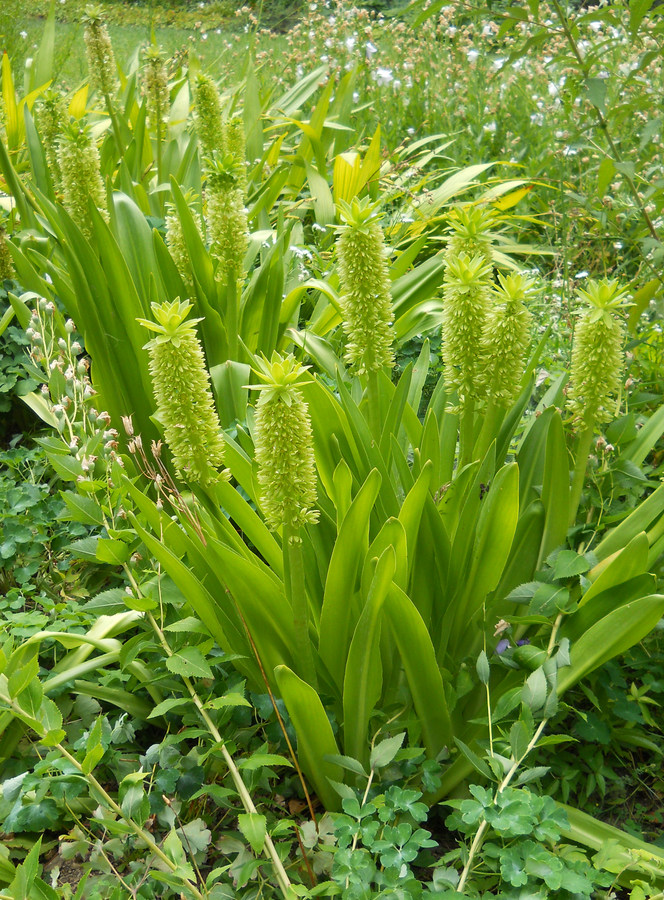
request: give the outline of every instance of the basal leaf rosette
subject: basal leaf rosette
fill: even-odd
[[[159,418],[164,427],[166,442],[171,452],[178,473],[188,480],[206,485],[230,476],[227,471],[217,471],[223,464],[224,440],[211,393],[210,382],[201,346],[196,334],[195,325],[200,319],[185,320],[193,305],[176,301],[151,305],[155,321],[139,319],[139,323],[157,334],[145,345],[150,357],[150,369]]]
[[[385,366],[394,366],[394,360],[392,323],[393,319],[391,289],[385,242],[374,206],[367,201],[354,200],[352,204],[340,203],[341,217],[345,223],[336,244],[342,295],[343,328],[348,338],[345,358],[357,374],[376,372]]]
[[[258,479],[261,490],[261,505],[269,527],[275,530],[286,527],[295,531],[308,523],[315,523],[320,515],[316,509],[316,472],[311,424],[307,406],[297,385],[305,382],[301,379],[308,367],[300,365],[291,354],[284,358],[275,353],[269,361],[265,358],[259,359],[255,371],[264,383],[250,387],[261,392],[256,407],[255,430],[255,453],[258,466]]]
[[[505,408],[513,402],[521,388],[521,378],[524,370],[526,353],[530,342],[530,327],[532,317],[524,303],[533,288],[533,280],[520,273],[506,275],[498,274],[499,285],[494,291],[487,315],[482,338],[481,352],[484,362],[481,378],[488,399]]]
[[[569,406],[577,426],[584,428],[592,428],[612,417],[611,401],[619,392],[624,359],[623,347],[625,328],[622,311],[628,304],[628,292],[615,280],[589,281],[586,288],[578,291],[579,298],[584,305],[579,314],[573,341],[570,387],[568,397]]]

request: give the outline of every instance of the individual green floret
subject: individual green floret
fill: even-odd
[[[247,214],[237,166],[230,157],[221,157],[217,154],[207,161],[209,173],[207,197],[207,224],[210,241],[210,253],[219,262],[216,275],[218,280],[227,281],[229,275],[238,278],[241,273],[249,239]]]
[[[385,242],[374,206],[367,201],[354,200],[352,204],[340,203],[341,216],[346,224],[342,228],[336,244],[339,266],[343,328],[348,338],[345,358],[357,374],[375,373],[384,367],[394,365],[393,336],[391,325],[393,320],[391,290]]]
[[[284,358],[275,353],[270,361],[264,358],[256,372],[265,384],[251,386],[260,391],[255,420],[255,454],[259,469],[258,478],[261,489],[261,504],[269,527],[275,530],[286,527],[295,531],[307,523],[317,522],[319,513],[314,507],[316,502],[316,473],[311,425],[307,406],[296,384],[306,369],[291,356]]]
[[[200,74],[196,80],[194,88],[194,113],[200,148],[200,157],[211,157],[216,153],[226,154],[225,137],[219,93],[213,81],[207,76]]]
[[[502,407],[508,407],[519,393],[525,362],[525,357],[530,341],[530,331],[531,315],[523,304],[533,285],[532,280],[522,274],[498,275],[500,286],[495,289],[493,300],[488,312],[482,338],[481,353],[483,360],[481,379],[488,400]]]
[[[581,310],[575,330],[572,353],[571,382],[568,396],[570,408],[578,425],[588,428],[604,422],[611,417],[610,405],[612,397],[620,391],[620,379],[624,362],[623,346],[625,327],[620,314],[626,303],[627,293],[615,280],[589,281],[586,289],[578,291],[579,297],[587,305]]]
[[[445,365],[445,383],[448,388],[458,391],[460,408],[483,396],[482,373],[485,362],[483,356],[483,336],[490,305],[490,291],[486,282],[490,268],[481,255],[470,257],[462,252],[457,258],[450,259],[444,279],[442,336],[442,358]]]
[[[0,224],[0,286],[4,280],[8,280],[13,278],[14,270],[12,259],[9,252],[7,234],[1,222]]]
[[[70,117],[66,101],[62,94],[53,90],[48,90],[44,95],[39,110],[38,122],[48,165],[56,190],[61,189],[62,177],[58,156],[59,141]]]
[[[195,325],[200,319],[184,321],[193,305],[176,301],[151,305],[156,322],[138,318],[139,323],[158,334],[144,346],[150,354],[150,368],[159,419],[164,427],[165,437],[178,472],[188,480],[206,485],[227,477],[229,473],[216,471],[223,465],[224,441],[211,393],[210,382],[201,346],[196,334]]]
[[[58,159],[62,178],[63,204],[77,225],[88,238],[91,234],[91,224],[89,210],[90,200],[96,206],[105,218],[107,218],[106,194],[100,171],[100,162],[98,150],[89,127],[75,123],[66,126],[58,145]]]
[[[150,46],[145,50],[144,81],[143,89],[146,100],[147,119],[151,127],[160,131],[163,125],[168,122],[170,111],[170,100],[166,67],[161,53],[158,47]]]
[[[496,226],[496,218],[493,211],[484,206],[471,205],[464,207],[460,207],[452,210],[449,216],[449,222],[451,233],[445,255],[446,264],[463,253],[470,257],[480,256],[489,268],[486,281],[490,280],[492,267],[494,262],[492,229]]]
[[[111,42],[107,27],[104,22],[103,9],[98,6],[89,6],[86,10],[82,20],[84,24],[84,40],[86,51],[91,91],[98,91],[106,98],[113,96],[116,90],[117,82],[117,75],[116,64]]]
[[[191,261],[184,237],[181,221],[175,204],[168,202],[166,206],[165,224],[166,228],[166,243],[182,279],[190,290],[193,288],[193,283]],[[183,196],[191,212],[194,223],[199,234],[202,234],[202,224],[200,214],[196,211],[195,204],[197,196],[189,189]]]

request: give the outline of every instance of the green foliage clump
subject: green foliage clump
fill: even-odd
[[[226,475],[217,471],[223,464],[224,442],[211,393],[209,376],[206,370],[204,356],[194,328],[199,319],[184,321],[191,308],[191,303],[175,302],[151,305],[156,322],[140,319],[140,323],[158,335],[145,345],[150,355],[150,370],[159,417],[164,426],[165,437],[178,471],[189,480],[207,485]]]

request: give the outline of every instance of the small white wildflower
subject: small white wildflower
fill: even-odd
[[[473,48],[467,52],[467,59],[470,63],[474,63],[479,57],[479,51]]]

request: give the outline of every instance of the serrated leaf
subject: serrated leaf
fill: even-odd
[[[230,692],[205,704],[205,709],[218,709],[226,707],[231,707],[242,706],[251,707],[251,703],[239,693]]]
[[[95,551],[96,559],[100,562],[115,565],[121,565],[129,559],[130,553],[130,549],[128,545],[122,541],[110,539],[98,538]]]
[[[213,678],[211,669],[201,652],[195,647],[185,647],[175,653],[166,660],[166,668],[175,674],[185,677]]]
[[[386,739],[372,749],[370,760],[370,765],[371,769],[379,769],[389,764],[394,758],[404,742],[405,736],[405,732],[390,738]]]
[[[520,785],[528,783],[543,777],[550,771],[550,767],[541,766],[543,767],[535,767],[522,771],[517,779],[516,784]]]
[[[175,709],[184,707],[188,705],[192,702],[189,698],[170,698],[163,701],[155,706],[151,713],[148,715],[148,719],[156,718],[165,715],[166,713]]]
[[[72,491],[66,491],[61,493],[62,498],[67,506],[68,513],[60,517],[66,521],[73,521],[92,526],[96,525],[100,526],[104,524],[104,517],[100,506],[95,500],[90,497],[86,497]]]
[[[100,742],[91,748],[86,754],[81,764],[83,774],[88,775],[94,770],[104,755],[104,749]]]
[[[339,754],[326,756],[328,760],[338,765],[363,777],[367,777],[368,775],[361,763],[357,760],[349,756]]]
[[[487,778],[491,779],[491,771],[486,762],[482,760],[461,740],[455,737],[454,739],[457,746],[461,752],[476,770]]]
[[[292,762],[282,755],[265,753],[254,753],[251,757],[241,760],[238,764],[238,768],[250,771],[266,766],[277,765],[292,767]]]
[[[589,562],[582,556],[571,550],[562,549],[556,556],[553,575],[554,579],[566,579],[583,574],[591,569]]]
[[[256,813],[246,813],[238,816],[238,826],[240,831],[249,842],[254,852],[258,854],[262,852],[264,846],[266,834],[266,816]]]
[[[530,674],[522,690],[522,701],[526,705],[535,713],[543,707],[547,696],[547,684],[546,677],[541,668],[539,668]]]
[[[510,745],[515,762],[519,760],[526,754],[532,735],[531,731],[523,720],[519,719],[512,726],[510,730]]]

